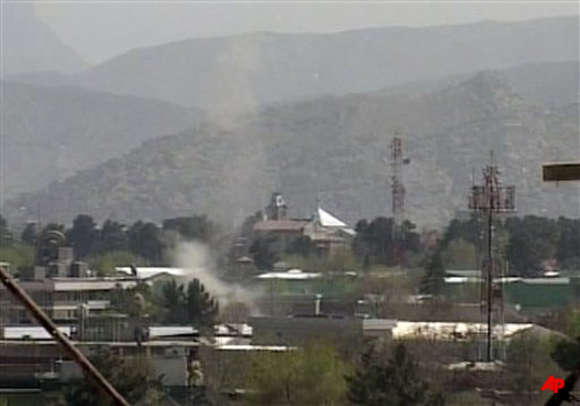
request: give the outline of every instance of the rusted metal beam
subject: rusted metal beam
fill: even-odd
[[[74,345],[65,335],[60,332],[55,324],[50,319],[22,288],[20,288],[10,276],[7,271],[0,267],[0,280],[11,294],[29,310],[35,319],[60,345],[82,369],[89,378],[101,389],[109,396],[116,406],[131,406],[103,376],[85,356],[81,351],[77,349]]]
[[[576,181],[580,180],[580,162],[564,162],[560,163],[547,163],[543,165],[543,181]]]

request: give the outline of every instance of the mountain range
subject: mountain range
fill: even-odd
[[[60,180],[122,154],[140,145],[142,141],[165,134],[171,134],[191,127],[199,112],[163,102],[129,96],[114,95],[70,87],[56,87],[48,88],[10,82],[2,82],[2,147],[0,151],[1,170],[0,175],[0,201],[5,201],[23,192],[29,192],[44,187],[53,181]]]
[[[578,19],[565,17],[511,23],[484,22],[465,25],[416,28],[395,27],[358,30],[332,34],[286,34],[258,33],[216,38],[194,39],[133,50],[94,67],[80,67],[51,33],[46,35],[63,64],[51,68],[36,60],[38,69],[16,68],[2,82],[1,213],[16,222],[36,219],[70,221],[75,214],[86,211],[99,219],[114,218],[124,221],[147,218],[154,220],[193,212],[210,214],[224,222],[238,221],[263,206],[272,190],[285,193],[295,215],[308,216],[318,200],[345,220],[389,214],[389,142],[399,131],[411,164],[404,168],[408,217],[423,225],[439,225],[465,206],[466,193],[493,149],[507,181],[518,186],[518,207],[522,213],[578,216],[578,187],[545,185],[540,182],[541,162],[577,159],[580,152],[578,111],[579,107]],[[49,29],[40,23],[37,32]]]
[[[525,64],[579,60],[578,18],[558,17],[519,22],[498,22],[488,21],[472,24],[425,27],[393,27],[365,29],[329,34],[284,34],[263,32],[223,37],[189,39],[161,45],[134,49],[74,75],[55,77],[29,77],[25,79],[46,84],[63,82],[99,91],[153,98],[210,111],[253,111],[271,103],[293,101],[321,96],[373,91],[381,88],[492,69],[503,69]]]
[[[4,205],[6,214],[21,220],[34,215],[39,207],[47,217],[69,222],[76,213],[87,212],[99,219],[112,218],[127,220],[145,219],[158,220],[164,217],[204,212],[224,222],[239,220],[263,206],[272,190],[284,193],[295,215],[308,215],[318,201],[340,217],[352,222],[364,217],[390,214],[389,147],[391,138],[399,131],[410,164],[403,169],[407,192],[407,216],[422,226],[438,226],[465,208],[470,185],[479,180],[479,170],[489,159],[489,150],[495,151],[495,159],[503,171],[505,183],[516,185],[518,210],[522,213],[579,216],[579,208],[574,202],[580,190],[574,184],[557,187],[541,183],[541,164],[546,161],[577,159],[580,146],[578,135],[578,103],[549,108],[520,94],[502,72],[483,71],[467,79],[435,86],[433,90],[416,94],[380,92],[318,98],[306,101],[281,104],[230,121],[200,120],[193,129],[181,133],[145,141],[139,148],[35,193],[24,194]]]
[[[72,48],[63,43],[53,30],[36,15],[33,3],[11,2],[2,5],[2,13],[0,13],[0,20],[2,28],[2,41],[1,45],[2,61],[2,79],[8,76],[36,72],[49,72],[72,73],[80,72],[88,66]]]

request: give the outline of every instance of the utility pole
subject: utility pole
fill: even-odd
[[[392,199],[392,215],[393,219],[392,230],[392,238],[394,245],[394,249],[395,261],[399,267],[404,267],[405,261],[405,254],[404,245],[406,232],[404,223],[405,217],[405,188],[403,182],[403,165],[409,163],[409,160],[403,157],[402,139],[398,136],[399,132],[397,131],[391,143],[391,163],[392,173],[391,177]]]
[[[90,379],[101,389],[108,395],[116,406],[130,406],[129,404],[103,376],[85,356],[81,351],[77,349],[71,341],[63,334],[58,329],[54,323],[30,297],[23,289],[19,287],[6,271],[0,266],[0,280],[11,294],[28,309],[37,322],[43,327],[83,370]]]
[[[481,296],[482,309],[486,316],[486,361],[490,363],[493,359],[493,326],[498,320],[503,332],[504,321],[503,308],[503,283],[499,269],[498,261],[494,256],[494,215],[509,212],[515,211],[515,186],[502,186],[499,180],[499,171],[495,163],[492,150],[490,156],[490,162],[483,170],[483,185],[472,186],[469,202],[469,209],[486,217],[486,239],[484,260],[482,262],[482,276],[483,282]],[[494,306],[494,301],[498,307],[497,312]]]

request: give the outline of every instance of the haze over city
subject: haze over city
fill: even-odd
[[[289,1],[0,1],[0,406],[214,406],[558,406],[580,396],[580,221],[580,4],[575,1],[377,1],[373,2]]]
[[[219,2],[175,1],[163,2],[115,1],[105,2],[81,0],[73,3],[67,2],[38,1],[33,3],[40,18],[54,29],[63,41],[74,49],[87,63],[98,63],[136,47],[150,46],[190,38],[211,37],[263,31],[283,33],[330,33],[371,27],[404,26],[414,27],[453,24],[463,24],[489,20],[494,21],[516,21],[568,15],[576,16],[580,13],[577,1],[532,1],[528,2],[500,1],[455,1],[343,2],[339,3],[310,1],[285,1]],[[3,2],[3,7],[18,7],[19,1]]]

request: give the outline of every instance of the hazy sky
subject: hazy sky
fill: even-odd
[[[38,15],[56,30],[65,43],[71,46],[88,62],[97,63],[135,47],[153,45],[185,38],[224,35],[255,31],[296,32],[333,32],[364,27],[401,25],[416,26],[465,23],[483,20],[520,20],[559,15],[579,15],[580,1],[513,1],[491,0],[474,2],[462,1],[349,2],[311,1],[261,2],[173,1],[76,1],[38,1],[36,7]]]

